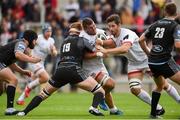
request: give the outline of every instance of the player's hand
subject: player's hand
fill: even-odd
[[[27,76],[30,77],[31,77],[32,73],[31,71],[27,70],[23,70],[22,74]]]
[[[108,53],[107,49],[106,49],[99,45],[97,45],[96,48],[97,50],[105,54],[109,54]]]
[[[56,56],[57,55],[57,51],[55,46],[54,45],[50,45],[51,54],[52,56]]]
[[[98,38],[96,40],[96,45],[100,45],[103,46],[103,40],[102,40]]]
[[[108,56],[108,55],[103,53],[99,51],[97,51],[96,54],[97,58],[98,57],[104,58]]]

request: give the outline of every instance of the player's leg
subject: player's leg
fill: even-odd
[[[92,77],[88,77],[88,78],[81,82],[77,83],[77,86],[80,88],[93,93],[94,95],[92,104],[90,108],[89,107],[89,112],[94,115],[99,116],[103,116],[103,115],[97,108],[99,104],[103,99],[104,101],[105,92],[101,86],[101,85],[96,82]]]
[[[151,106],[151,110],[150,117],[153,118],[157,118],[158,116],[156,110],[161,94],[162,89],[163,90],[165,84],[165,80],[163,76],[159,76],[155,78],[154,79],[154,80],[157,86],[152,92],[152,97]]]
[[[8,68],[5,68],[1,70],[0,73],[0,79],[3,80],[7,81],[8,83],[7,88],[6,86],[7,101],[7,108],[5,112],[5,115],[12,115],[17,113],[17,112],[14,108],[14,100],[15,94],[17,83],[18,82],[16,77],[12,71]]]
[[[165,84],[164,90],[168,93],[169,97],[170,96],[178,103],[180,103],[180,96],[175,87],[169,83],[168,82],[166,79]]]
[[[177,66],[177,63],[172,59],[170,59],[167,64],[164,64],[163,67],[165,70],[164,69],[163,74],[165,78],[169,78],[173,81],[179,85],[180,85],[180,68],[178,64]],[[169,95],[176,101],[179,103],[180,103],[180,97],[176,89],[166,81],[165,80],[164,88]]]
[[[152,99],[148,93],[143,89],[142,88],[142,81],[144,74],[142,71],[135,71],[137,72],[132,72],[128,73],[128,77],[130,89],[131,93],[133,94],[141,100],[146,103],[150,105],[151,105],[151,99]],[[160,115],[164,114],[165,111],[164,110],[161,105],[158,104],[157,107],[157,113]]]
[[[35,96],[23,111],[20,112],[16,115],[21,116],[25,116],[26,115],[32,110],[38,106],[39,106],[39,104],[47,98],[54,92],[59,88],[57,88],[52,86],[51,84],[47,83],[46,84],[44,88],[43,88],[39,95]]]
[[[6,87],[7,83],[6,81],[0,80],[0,96],[6,91]]]
[[[102,72],[100,72],[96,77],[96,81],[101,84],[101,85],[105,91],[105,101],[107,104],[110,110],[110,114],[113,115],[121,115],[124,113],[118,109],[115,105],[113,99],[113,97],[111,93],[112,89],[115,87],[115,83],[113,79],[106,74]],[[102,106],[106,106],[102,104],[98,105],[101,107],[99,108],[105,108]]]
[[[176,101],[179,103],[180,103],[180,96],[176,89],[175,88],[175,87],[170,84],[166,81],[166,83],[165,88],[164,88],[169,95]],[[170,78],[171,80],[180,85],[180,71],[178,72],[174,75],[171,77]]]
[[[52,78],[47,82],[45,86],[42,90],[39,95],[34,97],[28,105],[23,111],[18,113],[17,115],[19,116],[23,116],[25,115],[36,107],[44,100],[47,98],[54,92],[59,88],[63,86],[68,83],[68,82],[67,78],[66,80],[60,80],[65,77],[64,76],[66,73],[66,71],[59,69],[57,69],[55,73],[56,74],[53,74]]]
[[[49,76],[45,69],[41,68],[43,69],[38,69],[40,70],[36,71],[35,76],[37,77],[33,77],[36,79],[34,80],[33,80],[29,83],[28,84],[25,88],[25,89],[18,99],[16,103],[19,105],[24,105],[24,99],[27,97],[29,97],[31,90],[38,86],[39,85],[47,82],[49,78]]]
[[[48,73],[47,73],[45,69],[41,68],[43,69],[39,69],[37,72],[36,74],[35,72],[35,76],[37,76],[37,78],[29,83],[26,87],[28,89],[25,89],[26,97],[28,97],[31,90],[38,86],[39,85],[47,82],[49,79],[50,78]]]
[[[104,89],[106,94],[105,95],[105,99],[107,98],[106,95],[107,94],[111,93],[110,92],[114,87],[114,81],[113,81],[107,80],[110,78],[109,75],[102,73],[104,72],[99,72],[98,74],[94,76],[95,80],[100,84],[101,84],[102,87],[103,85],[103,89]],[[107,111],[109,108],[107,105],[105,100],[104,99],[99,105],[99,106],[102,110]],[[113,99],[108,98],[111,100]],[[108,81],[108,83],[106,82]],[[111,104],[110,106],[112,106]]]

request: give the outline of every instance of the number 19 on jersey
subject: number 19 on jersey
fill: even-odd
[[[70,51],[70,47],[71,43],[67,43],[63,45],[63,48],[62,52],[69,52]]]

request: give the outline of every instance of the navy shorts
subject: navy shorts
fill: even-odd
[[[54,87],[59,88],[69,83],[72,84],[76,84],[83,81],[84,80],[88,78],[88,76],[83,70],[80,66],[74,65],[60,65],[56,70],[55,72],[49,81],[50,84]]]
[[[149,64],[149,68],[150,68],[152,73],[155,78],[156,78],[162,75],[163,76],[166,78],[168,78],[172,76],[178,72],[179,70],[180,72],[180,68],[178,64],[176,64],[176,63],[172,58],[168,60],[169,61],[164,64],[160,65],[155,65]]]

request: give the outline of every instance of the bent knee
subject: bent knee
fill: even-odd
[[[134,94],[136,96],[140,93],[141,89],[142,88],[131,88],[130,90],[132,94]]]
[[[113,91],[111,90],[114,89],[115,85],[115,82],[111,79],[107,80],[107,81],[103,86],[104,90],[107,92]]]
[[[105,90],[101,87],[100,89],[95,92],[95,93],[100,92],[104,95],[105,95]]]
[[[137,96],[140,92],[141,88],[141,84],[142,84],[140,79],[136,78],[131,78],[129,81],[129,86],[132,94],[133,94]]]
[[[40,93],[39,95],[43,100],[49,97],[51,94],[44,88]]]
[[[10,78],[12,79],[7,80],[9,84],[14,85],[12,86],[17,86],[18,82],[18,81],[16,77],[14,78]]]
[[[42,85],[42,83],[46,83],[50,78],[49,75],[45,75],[43,76],[39,76],[39,81]]]
[[[105,96],[105,91],[104,90],[101,86],[100,84],[97,84],[93,89],[91,92],[94,94],[98,92],[100,92],[104,94]]]

